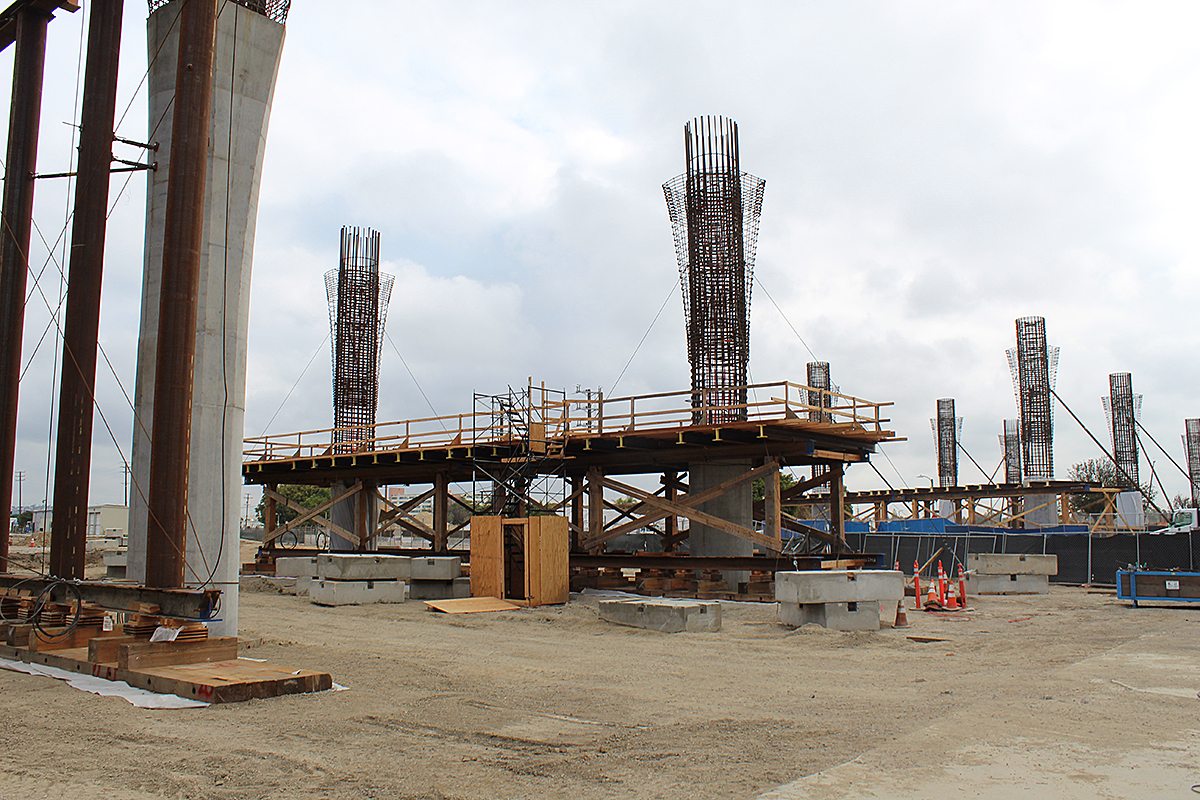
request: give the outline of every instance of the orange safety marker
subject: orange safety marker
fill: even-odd
[[[910,626],[905,611],[902,599],[898,604],[894,625],[895,628],[905,628]]]
[[[955,611],[960,608],[955,596],[955,590],[952,582],[949,586],[948,596],[945,605],[946,610]]]
[[[925,602],[927,611],[930,606],[935,606],[939,611],[942,607],[937,594],[937,584],[931,582],[928,595]]]
[[[941,562],[939,559],[938,566],[938,578],[937,582],[938,586],[939,602],[944,605],[946,604],[947,584],[945,573]]]
[[[921,607],[920,572],[920,566],[915,558],[914,563],[914,608],[919,610]]]
[[[965,609],[967,603],[967,596],[965,588],[965,578],[963,574],[962,565],[960,564],[958,569],[959,589],[961,603]]]

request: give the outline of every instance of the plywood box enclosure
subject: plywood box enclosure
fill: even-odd
[[[471,520],[471,579],[472,597],[495,597],[518,602],[530,606],[566,603],[569,597],[569,536],[567,519],[559,516],[540,516],[525,518],[504,518],[496,516],[473,516]]]

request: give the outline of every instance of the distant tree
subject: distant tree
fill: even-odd
[[[331,488],[311,485],[294,485],[282,484],[277,487],[278,493],[310,510],[323,504],[331,499]],[[283,525],[299,516],[299,512],[281,503],[276,503],[276,525]],[[257,520],[261,523],[265,523],[266,496],[264,495],[254,510]]]
[[[1195,507],[1193,503],[1193,498],[1180,494],[1176,494],[1173,499],[1171,504],[1173,509],[1186,508],[1191,508]]]
[[[752,499],[755,501],[762,501],[765,497],[765,483],[764,479],[760,478],[753,481],[752,488]],[[794,476],[789,473],[780,471],[780,487],[781,491],[790,488],[795,485],[797,481]],[[802,506],[784,506],[784,512],[794,517],[801,517],[801,512]]]
[[[1068,479],[1072,481],[1093,484],[1108,488],[1122,488],[1127,484],[1111,460],[1104,458],[1092,458],[1073,465],[1068,471]],[[1070,496],[1070,506],[1076,511],[1095,514],[1102,512],[1104,507],[1104,495],[1100,493],[1085,493]],[[1149,483],[1140,488],[1148,500],[1153,500],[1156,492]]]

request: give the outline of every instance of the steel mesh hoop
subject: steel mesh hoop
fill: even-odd
[[[819,422],[831,422],[832,416],[828,410],[832,404],[832,399],[829,393],[832,389],[830,367],[829,362],[808,362],[806,369],[806,382],[808,386],[807,397],[807,404],[810,408],[808,413],[810,421]],[[816,478],[828,472],[828,467],[820,464],[814,464],[811,468],[811,477]]]
[[[1053,433],[1050,388],[1050,369],[1044,317],[1027,317],[1016,319],[1017,352],[1016,356],[1019,385],[1019,394],[1023,475],[1026,480],[1050,480],[1053,476]]]
[[[1020,442],[1020,425],[1019,420],[1010,419],[1003,421],[1004,434],[1001,438],[1005,461],[1005,482],[1011,484],[1020,484],[1022,480],[1022,458]]]
[[[363,449],[372,437],[378,401],[378,368],[387,307],[394,277],[379,273],[379,233],[375,230],[342,227],[340,267],[325,274],[325,279],[331,324],[335,452],[351,452]]]
[[[290,0],[227,0],[244,7],[281,24],[285,24],[290,5]],[[149,11],[151,14],[168,4],[174,0],[149,0]]]
[[[1118,469],[1117,477],[1120,487],[1134,489],[1139,485],[1138,469],[1139,461],[1135,427],[1135,407],[1130,373],[1110,373],[1110,393],[1109,402],[1110,430],[1113,446],[1113,456]]]
[[[957,485],[957,422],[955,414],[955,402],[951,397],[937,400],[937,437],[938,451],[939,485],[944,487]]]
[[[749,315],[754,263],[765,181],[740,171],[737,125],[724,117],[700,117],[684,125],[686,172],[663,185],[675,243],[681,282],[692,379],[694,418],[696,425],[746,420],[749,348]]]
[[[1189,476],[1193,506],[1200,500],[1200,418],[1185,419],[1185,431]]]

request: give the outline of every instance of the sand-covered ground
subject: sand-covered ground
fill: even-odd
[[[973,612],[943,617],[911,612],[912,628],[855,634],[781,627],[773,605],[726,604],[722,632],[665,634],[608,625],[584,598],[559,607],[453,617],[427,611],[421,603],[324,609],[295,596],[245,592],[241,602],[244,655],[298,668],[327,670],[349,690],[184,710],[141,710],[119,699],[89,695],[50,679],[0,670],[0,798],[522,798],[747,798],[774,791],[773,797],[1191,797],[1200,772],[1200,607],[1130,608],[1110,593],[1055,587],[1048,596],[975,598]],[[945,639],[922,644],[909,636]]]

